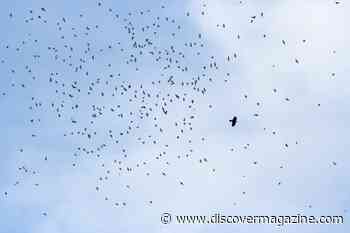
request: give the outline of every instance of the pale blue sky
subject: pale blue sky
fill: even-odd
[[[0,90],[1,115],[0,210],[0,233],[48,233],[196,232],[200,233],[219,232],[280,232],[345,233],[349,231],[349,128],[349,100],[350,94],[348,57],[350,53],[348,26],[350,7],[345,1],[337,5],[332,1],[272,0],[230,1],[226,0],[136,1],[103,1],[99,8],[96,1],[65,1],[14,0],[2,2],[0,24],[2,29],[0,44]],[[294,225],[279,227],[272,225],[161,225],[160,216],[163,212],[184,215],[209,215],[219,212],[228,215],[344,215],[344,225]],[[148,53],[138,57],[137,65],[124,63],[138,50],[133,48],[123,20],[129,12],[139,40],[153,38],[149,51],[162,51],[162,56],[174,46],[176,52],[184,52],[186,59],[177,58],[180,66],[189,66],[189,72],[180,72],[174,67],[164,70],[165,61],[157,62]],[[146,102],[158,119],[127,117],[121,119],[106,111],[91,124],[92,105],[114,108],[119,104],[124,113],[138,112],[141,101],[128,102],[134,93],[112,97],[113,84],[119,88],[121,84],[143,87],[151,95]],[[89,74],[77,73],[65,64],[55,59],[48,47],[58,48],[61,58],[70,55],[64,44],[74,47],[74,64],[80,64],[79,59],[95,55],[96,59],[85,67]],[[162,102],[156,99],[156,94],[164,97],[186,93],[186,99],[196,101],[190,109],[187,102],[175,101],[167,105],[168,114],[164,115],[160,107]],[[118,145],[109,138],[108,129],[116,136],[127,128],[128,119],[133,119],[139,127],[119,139]],[[206,95],[178,84],[182,81],[190,82],[205,73],[197,87],[207,89]],[[100,151],[101,157],[79,153],[75,156],[78,147],[94,150],[105,142],[108,146]],[[92,140],[78,135],[63,137],[73,131],[81,131],[85,127],[98,133]],[[141,27],[157,21],[159,15],[160,27],[155,35],[140,32]],[[77,79],[82,93],[74,93],[74,100],[62,95],[62,91],[74,92],[70,86]],[[65,107],[60,120],[50,104],[60,105],[63,99]],[[182,123],[184,117],[192,123],[193,131],[188,130],[188,125],[182,127],[184,134],[173,123]],[[30,18],[30,9],[35,17],[39,14],[48,22],[43,24],[36,18],[31,24],[23,21]],[[113,160],[122,161],[121,168],[133,167],[133,173],[119,172]],[[85,94],[89,84],[101,78],[92,95]],[[203,71],[203,66],[215,61],[220,69]],[[48,82],[51,72],[57,72],[58,86]],[[238,126],[231,128],[228,121],[234,115],[238,116]],[[92,29],[88,36],[81,35],[86,26],[93,28],[98,23],[99,29]],[[169,86],[167,82],[171,74],[177,85]],[[204,44],[190,47],[184,44],[197,41]],[[88,41],[91,45],[89,56],[84,53]],[[44,104],[32,110],[28,109],[36,102]],[[155,122],[164,129],[164,134],[154,127]],[[119,73],[120,77],[113,80],[108,75]],[[126,206],[114,206],[114,202],[126,202]],[[80,38],[72,37],[72,26]],[[63,24],[63,31],[59,33],[57,23]],[[158,85],[151,85],[155,80],[164,80]],[[107,175],[108,179],[101,183],[98,179]],[[79,110],[70,109],[74,104],[79,104]],[[119,20],[112,19],[114,14],[120,14]],[[27,173],[17,168],[25,166]],[[208,162],[198,163],[206,157]],[[257,16],[251,24],[251,16]],[[40,59],[32,58],[39,53]],[[98,95],[103,90],[106,96]],[[156,158],[165,151],[166,155]],[[79,123],[72,124],[72,118]],[[96,186],[102,189],[96,193]]]

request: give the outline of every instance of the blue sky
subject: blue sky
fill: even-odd
[[[349,231],[349,179],[348,137],[350,112],[348,105],[350,95],[348,55],[350,51],[348,26],[349,18],[349,5],[345,1],[338,4],[329,0],[239,1],[214,0],[148,1],[103,1],[100,7],[97,1],[13,1],[4,1],[1,10],[1,17],[0,66],[0,94],[1,118],[0,209],[0,233],[45,233],[186,232],[287,232],[344,233]],[[163,212],[182,215],[210,215],[218,212],[229,215],[344,215],[345,225],[291,225],[280,227],[273,225],[161,225],[160,216]],[[137,58],[137,63],[125,63],[140,50],[133,48],[125,26],[136,29],[136,40],[144,42],[144,38],[151,38],[152,43]],[[175,65],[164,70],[168,51],[181,68],[188,67],[188,72],[180,71]],[[139,90],[140,84],[149,95],[143,104],[140,98],[133,100],[134,90]],[[182,87],[181,82],[188,83],[198,80],[197,88],[207,88],[204,95],[190,85]],[[83,64],[83,71],[77,72],[61,59],[67,59],[75,65]],[[231,129],[228,120],[234,115],[238,117],[238,125]],[[161,107],[164,103],[157,95],[167,100],[167,115],[163,114]],[[95,120],[91,116],[95,107],[103,109]],[[119,136],[120,132],[126,132],[131,119],[133,128],[128,135]],[[125,115],[121,118],[110,112],[110,108],[117,109]],[[159,63],[149,51],[161,51]],[[74,81],[78,82],[80,93],[70,88]],[[153,117],[137,118],[141,112],[149,112]],[[91,139],[76,133],[85,131],[93,135]],[[148,25],[153,29],[141,33],[141,28]],[[92,94],[88,95],[86,90],[94,82]],[[209,69],[209,64],[215,62],[219,69]],[[27,24],[24,20],[31,18],[30,9],[35,19]],[[172,86],[167,81],[171,75],[176,84]],[[121,86],[133,86],[124,94]],[[59,107],[62,118],[57,117],[56,107]],[[112,96],[114,87],[118,87],[118,94]],[[84,35],[87,26],[91,28],[88,35]],[[83,153],[83,148],[94,153]],[[152,26],[157,21],[161,27]],[[71,109],[78,103],[79,109]],[[58,83],[48,81],[50,77]]]

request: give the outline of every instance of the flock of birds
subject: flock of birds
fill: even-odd
[[[87,160],[95,159],[95,164],[104,170],[104,174],[96,178],[95,184],[90,186],[114,206],[128,206],[125,200],[115,200],[104,193],[104,184],[116,177],[126,177],[151,163],[159,163],[165,168],[160,171],[145,171],[144,176],[160,175],[167,177],[166,167],[173,165],[167,160],[169,152],[176,150],[176,146],[163,142],[165,137],[189,147],[188,151],[182,155],[176,155],[179,160],[195,160],[201,164],[208,164],[209,168],[208,172],[215,174],[216,169],[207,157],[199,157],[194,155],[192,132],[202,126],[197,124],[197,105],[220,83],[226,84],[232,75],[228,73],[221,75],[221,71],[228,67],[239,66],[240,55],[238,50],[224,57],[210,55],[205,34],[186,29],[186,24],[182,18],[178,20],[170,16],[156,15],[150,9],[124,13],[108,7],[97,1],[95,10],[102,13],[105,17],[98,25],[87,16],[80,13],[76,19],[51,16],[53,9],[43,8],[30,10],[23,19],[14,12],[9,13],[9,22],[23,23],[29,28],[41,28],[48,31],[47,39],[36,39],[37,35],[30,32],[18,42],[7,43],[2,42],[1,46],[7,53],[24,58],[24,64],[13,66],[5,56],[1,57],[1,70],[6,71],[11,80],[9,87],[1,87],[3,101],[8,101],[25,91],[31,95],[29,102],[30,119],[24,119],[27,127],[34,130],[28,138],[40,141],[46,134],[37,129],[45,122],[52,126],[64,124],[62,140],[82,144],[72,149],[70,156],[64,157],[74,169],[79,169],[79,164]],[[142,149],[146,146],[151,146],[160,152],[155,155],[149,155],[147,160],[135,160],[136,155],[132,155],[133,163],[128,162],[134,148],[126,148],[130,141]],[[240,124],[239,112],[232,112],[225,122],[214,122],[226,126],[228,131],[235,130]],[[40,167],[33,169],[22,163],[18,168],[18,172],[32,176],[40,175]],[[201,12],[183,12],[183,19],[197,13],[206,18],[207,5],[201,6]],[[3,191],[3,198],[9,198],[22,181],[16,180],[13,188]],[[263,11],[255,15],[247,18],[247,23],[253,23],[259,19],[263,20],[265,16]],[[118,30],[117,36],[106,37],[111,30]],[[52,157],[45,153],[42,158],[47,164]],[[296,57],[291,65],[299,65],[302,61]],[[185,180],[178,179],[177,183],[181,187],[186,185]],[[26,147],[19,146],[18,153],[26,153]],[[242,34],[236,34],[233,40],[242,40]],[[207,103],[207,111],[211,110],[215,103]],[[225,30],[229,30],[226,24],[216,25]],[[287,104],[292,100],[287,96],[282,103]],[[252,112],[252,118],[260,117],[259,113]],[[210,144],[203,135],[199,140]],[[282,40],[280,46],[287,46],[286,40]],[[272,87],[271,93],[278,93],[277,88]],[[282,147],[286,149],[291,145],[286,142]],[[132,190],[132,185],[128,184],[124,188]],[[249,94],[243,93],[242,98],[247,99]],[[154,200],[145,200],[151,206]],[[42,216],[48,216],[48,212],[43,212]],[[268,39],[265,33],[261,39]],[[256,102],[258,108],[263,102]],[[12,114],[8,110],[2,114]],[[248,148],[251,144],[247,144],[243,147]],[[167,7],[160,6],[161,11]],[[42,184],[35,183],[36,188]],[[276,130],[271,133],[276,136]],[[259,161],[253,161],[255,166]],[[335,160],[332,165],[337,165]]]

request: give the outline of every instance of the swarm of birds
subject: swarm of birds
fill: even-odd
[[[128,183],[128,176],[137,176],[141,179],[156,177],[161,177],[181,189],[186,189],[186,177],[182,176],[180,171],[176,174],[169,175],[168,168],[185,162],[194,169],[201,169],[214,176],[219,168],[214,165],[213,160],[221,160],[220,156],[200,155],[193,146],[193,140],[210,146],[212,142],[206,136],[206,132],[197,139],[195,132],[200,132],[203,126],[197,122],[201,114],[212,112],[219,103],[211,102],[209,97],[213,91],[222,88],[230,88],[235,75],[225,71],[240,66],[240,47],[235,51],[228,51],[225,57],[212,55],[206,33],[193,31],[185,21],[195,13],[207,18],[208,7],[204,4],[199,12],[184,12],[180,17],[162,14],[155,15],[151,9],[136,10],[131,12],[120,12],[101,3],[97,2],[91,13],[98,12],[105,16],[100,20],[95,20],[90,12],[77,14],[76,18],[51,14],[54,10],[47,7],[29,10],[24,18],[18,17],[16,12],[10,12],[8,19],[13,25],[24,24],[28,28],[33,28],[17,41],[1,41],[1,50],[5,50],[9,57],[1,56],[1,68],[9,80],[9,85],[1,87],[1,103],[23,95],[26,101],[16,104],[29,113],[21,120],[32,133],[24,136],[34,143],[48,143],[53,137],[47,129],[49,125],[55,133],[54,138],[55,142],[70,142],[71,148],[65,148],[66,153],[61,157],[65,161],[69,161],[71,168],[78,171],[86,160],[103,171],[100,176],[91,181],[91,188],[114,207],[127,207],[129,203],[123,196],[116,197],[108,194],[105,187],[115,179],[122,180],[119,188],[132,192],[135,187],[132,183]],[[223,129],[228,134],[242,129],[243,125],[264,118],[264,104],[263,97],[257,101],[252,100],[249,93],[241,93],[242,105],[249,105],[253,101],[253,109],[247,114],[243,114],[227,100],[227,108],[234,110],[221,122],[207,122]],[[21,176],[10,190],[3,191],[3,198],[9,198],[29,175],[35,181],[32,188],[40,188],[44,186],[38,181],[41,174],[41,167],[31,167],[19,161],[18,172]],[[281,96],[278,91],[278,87],[271,87],[269,95],[280,100],[281,105],[298,104],[292,97]],[[250,150],[254,145],[246,143],[242,145],[227,145],[229,153]],[[269,137],[278,137],[284,133],[267,125],[260,129]],[[247,18],[247,24],[253,24],[268,17],[262,11]],[[301,139],[297,138],[294,142],[288,141],[277,146],[283,151],[298,146]],[[57,159],[47,151],[40,155],[44,166],[50,166],[50,161]],[[303,58],[290,57],[290,66],[299,66],[303,64]],[[32,154],[24,146],[18,145],[17,154]],[[232,30],[224,22],[217,24],[219,30]],[[236,33],[232,40],[244,40],[244,35]],[[275,46],[289,47],[287,38]],[[136,147],[146,155],[139,158],[134,152]],[[264,165],[255,159],[249,162],[255,167]],[[37,39],[40,31],[47,34],[47,39]],[[155,200],[145,198],[144,202],[152,206]],[[273,36],[266,33],[260,40],[268,40]],[[50,213],[46,211],[41,211],[41,216],[48,217]],[[152,169],[152,164],[156,164],[162,169],[158,170]],[[285,182],[278,180],[276,186],[283,186]],[[337,161],[330,161],[330,166],[337,166]],[[110,30],[117,32],[111,36],[107,36]],[[247,195],[247,191],[241,190],[243,196]],[[160,9],[165,11],[166,6],[161,5]],[[315,103],[316,108],[321,107],[320,103]],[[280,163],[279,168],[283,169],[285,165]],[[11,114],[10,110],[1,114]],[[145,151],[151,147],[153,152]]]

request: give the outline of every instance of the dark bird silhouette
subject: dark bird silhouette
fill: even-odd
[[[236,125],[237,121],[237,117],[235,116],[230,120],[228,121],[231,122],[231,126],[234,127]]]

